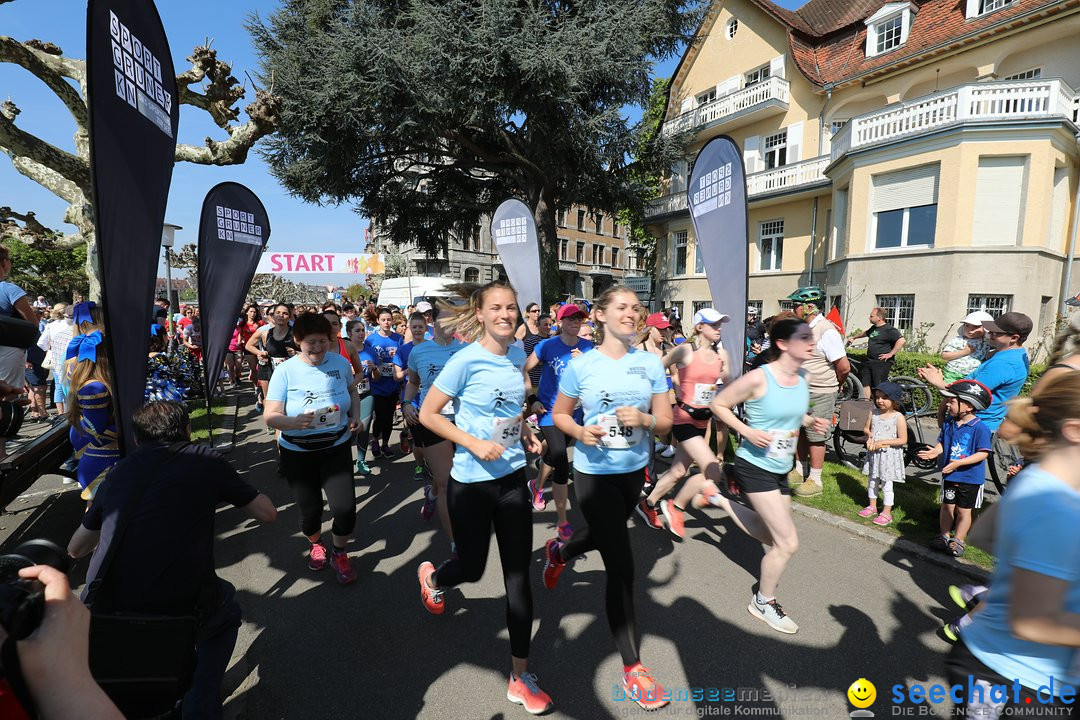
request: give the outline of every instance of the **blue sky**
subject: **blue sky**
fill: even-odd
[[[195,242],[201,201],[211,186],[226,180],[241,182],[260,196],[268,210],[272,227],[270,248],[280,251],[363,252],[364,229],[369,223],[349,206],[316,206],[289,196],[278,184],[256,153],[252,153],[245,165],[221,168],[178,163],[174,171],[166,220],[185,228],[177,233],[177,244]],[[234,75],[243,82],[245,69],[253,74],[257,65],[255,52],[244,24],[250,14],[269,15],[278,5],[277,0],[157,0],[157,5],[162,17],[178,73],[190,65],[184,59],[191,49],[211,37],[219,58],[233,64]],[[57,43],[71,57],[85,58],[85,3],[74,0],[18,0],[0,6],[0,33],[21,40],[37,38]],[[12,99],[21,110],[17,125],[64,150],[73,150],[73,123],[67,110],[36,78],[18,66],[0,62],[0,99]],[[44,225],[70,232],[74,229],[62,223],[66,203],[15,171],[6,157],[0,155],[0,205],[8,205],[18,212],[33,210]],[[226,137],[201,110],[181,106],[179,142],[199,145],[207,135],[219,140]],[[305,282],[348,283],[351,276],[307,276],[294,277]],[[677,57],[655,65],[656,76],[669,76],[678,63]],[[792,9],[803,4],[799,1],[780,0],[779,4]],[[254,97],[251,91],[241,103],[241,108]]]

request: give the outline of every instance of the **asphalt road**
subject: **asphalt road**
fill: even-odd
[[[236,447],[228,456],[246,478],[274,500],[281,512],[277,524],[262,527],[231,508],[219,510],[216,557],[220,575],[236,585],[245,621],[225,683],[227,718],[521,718],[525,711],[504,698],[510,662],[502,586],[495,543],[482,581],[447,592],[447,613],[430,616],[420,605],[415,569],[422,560],[443,561],[449,552],[443,533],[420,518],[421,484],[411,480],[411,457],[373,462],[373,474],[357,479],[358,524],[351,550],[360,581],[340,588],[330,572],[309,572],[295,507],[284,479],[276,474],[273,439],[244,398],[240,405]],[[636,573],[635,598],[643,661],[669,691],[702,688],[702,701],[677,700],[659,716],[847,717],[847,687],[864,676],[877,686],[878,699],[870,709],[880,717],[896,714],[890,699],[892,685],[942,682],[946,644],[935,632],[953,614],[945,588],[962,579],[953,572],[806,517],[796,516],[801,547],[784,577],[778,597],[801,630],[793,637],[775,632],[746,612],[763,550],[718,511],[688,514],[685,542],[631,520]],[[530,665],[557,706],[551,717],[591,719],[645,714],[629,702],[614,699],[623,670],[604,616],[604,576],[599,554],[591,553],[568,569],[554,592],[543,588],[541,547],[553,534],[554,510],[550,510],[535,514],[533,587],[536,615]],[[23,537],[47,536],[66,541],[83,508],[75,492],[63,492],[58,476],[45,476],[0,519],[0,541],[6,549]],[[79,583],[85,560],[72,574]]]

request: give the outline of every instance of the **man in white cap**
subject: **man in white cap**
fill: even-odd
[[[433,325],[434,311],[432,304],[427,301],[421,301],[416,304],[416,312],[420,312],[425,316],[425,320],[428,326],[428,330],[425,334],[426,339],[432,339],[434,336],[434,329]]]

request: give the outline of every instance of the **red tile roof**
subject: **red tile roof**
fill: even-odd
[[[971,20],[965,19],[965,0],[914,0],[917,7],[907,41],[902,47],[875,57],[866,57],[866,28],[864,21],[889,0],[810,0],[796,12],[788,11],[767,0],[753,0],[754,3],[788,27],[791,54],[800,71],[817,85],[838,84],[887,68],[892,68],[921,59],[931,53],[963,42],[967,37],[988,31],[1001,24],[1035,12],[1056,13],[1080,6],[1080,0],[1014,0],[1011,5]]]

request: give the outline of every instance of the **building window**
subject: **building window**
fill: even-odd
[[[702,254],[700,250],[700,242],[695,241],[695,268],[694,270],[695,274],[701,275],[705,274],[705,269]]]
[[[834,307],[840,312],[842,312],[842,295],[836,295],[830,297],[829,304],[830,309]]]
[[[471,231],[469,240],[471,243],[471,249],[474,251],[480,251],[481,224],[475,224]]]
[[[612,268],[619,268],[619,259],[618,257],[619,249],[614,247],[611,250],[611,264],[610,262]]]
[[[1009,81],[1018,81],[1041,78],[1041,68],[1036,67],[1013,75],[1005,77],[1004,80]]]
[[[592,251],[592,263],[595,265],[599,265],[603,264],[603,246],[598,244],[594,244]]]
[[[781,132],[779,133],[765,137],[763,145],[764,159],[766,169],[772,169],[786,164],[787,150],[786,144],[787,132]]]
[[[714,87],[696,96],[696,103],[698,107],[709,103],[716,99],[716,88]]]
[[[597,214],[595,221],[595,232],[599,235],[603,235],[603,224],[604,218],[603,214]]]
[[[464,271],[464,281],[470,283],[479,283],[479,270],[474,267],[467,267]]]
[[[1014,0],[979,0],[979,15],[985,14],[1002,8],[1012,4]]]
[[[830,124],[830,137],[834,136],[850,121],[846,119],[842,119],[840,120],[832,120]]]
[[[901,40],[903,23],[903,16],[899,15],[876,24],[875,29],[876,41],[875,54],[879,54],[895,48],[901,44]]]
[[[692,302],[693,311],[693,315],[704,308],[712,306],[712,300],[697,300]]]
[[[876,175],[872,179],[873,191],[872,205],[873,215],[871,235],[874,247],[878,249],[895,249],[913,247],[934,247],[936,226],[938,175],[938,165],[934,164]]]
[[[584,230],[585,224],[585,210],[580,210],[580,208],[577,212],[577,230]]]
[[[1012,295],[969,295],[967,302],[967,313],[982,311],[988,313],[996,318],[1009,311],[1009,307],[1012,299]]]
[[[758,247],[760,259],[759,266],[759,271],[779,271],[782,267],[783,249],[784,223],[783,219],[759,223],[759,238]]]
[[[567,210],[559,210],[557,213],[557,223],[559,227],[566,227],[567,217]]]
[[[568,239],[564,238],[559,238],[559,260],[565,260],[569,259],[568,250]]]
[[[749,300],[747,304],[748,308],[752,307],[756,309],[758,318],[763,320],[762,314],[763,308],[763,300]]]
[[[672,234],[672,275],[685,275],[687,262],[687,231],[680,231]]]
[[[886,321],[902,332],[913,330],[914,295],[878,295],[876,305],[884,310],[886,314]]]
[[[576,250],[576,262],[579,264],[585,264],[585,242],[578,242]]]
[[[769,78],[770,68],[767,64],[745,74],[744,79],[744,88],[764,81]]]
[[[727,21],[726,27],[727,37],[730,38],[734,38],[739,28],[739,23],[737,18],[732,18]]]

